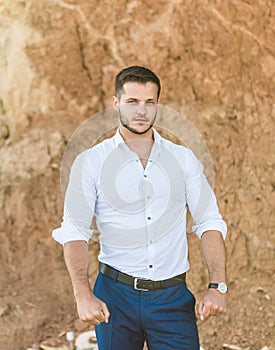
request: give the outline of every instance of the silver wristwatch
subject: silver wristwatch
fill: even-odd
[[[221,294],[225,294],[226,293],[228,289],[226,284],[222,282],[220,283],[209,283],[208,288],[213,288],[218,290]]]

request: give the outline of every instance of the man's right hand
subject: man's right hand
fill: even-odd
[[[106,304],[99,299],[90,292],[86,292],[85,294],[79,295],[76,298],[78,314],[80,319],[85,322],[90,322],[95,325],[99,325],[102,322],[108,323],[108,321],[110,314]]]
[[[96,297],[91,291],[89,283],[88,272],[89,258],[87,241],[78,240],[76,241],[70,241],[64,244],[64,255],[66,263],[72,282],[74,294],[77,304],[77,308],[79,317],[82,321],[89,322],[95,325],[99,325],[102,322],[108,323],[108,319],[110,315],[106,304]]]

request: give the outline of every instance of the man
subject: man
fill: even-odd
[[[146,67],[133,66],[124,69],[116,77],[113,104],[119,118],[119,127],[115,136],[80,154],[73,164],[65,199],[63,222],[61,227],[53,231],[53,238],[64,245],[64,256],[71,279],[80,319],[95,324],[99,350],[142,350],[145,340],[150,350],[200,349],[194,309],[195,301],[193,294],[186,288],[185,273],[189,269],[186,230],[186,212],[188,207],[195,223],[193,230],[201,240],[202,253],[209,271],[209,287],[199,304],[198,311],[202,321],[209,316],[225,313],[226,307],[226,284],[225,267],[226,261],[224,241],[226,226],[219,212],[214,194],[202,172],[202,166],[190,150],[182,146],[176,145],[160,136],[153,127],[157,112],[161,86],[158,77]],[[100,232],[99,274],[92,293],[88,278],[88,241],[92,235],[91,222],[94,215]]]

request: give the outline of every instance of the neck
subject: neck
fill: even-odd
[[[121,125],[120,124],[119,130],[120,134],[126,143],[130,142],[132,143],[135,139],[140,145],[143,140],[144,140],[145,143],[148,144],[148,140],[154,140],[154,137],[152,128],[145,133],[146,134],[140,134],[142,135],[132,133],[131,131]]]
[[[144,134],[140,135],[131,133],[131,132],[122,126],[120,126],[120,133],[130,150],[136,153],[140,159],[144,168],[145,168],[153,145],[154,140],[153,133],[152,129],[148,130],[148,132]]]

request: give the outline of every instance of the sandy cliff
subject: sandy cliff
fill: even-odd
[[[64,266],[61,248],[52,241],[50,231],[59,225],[62,212],[62,199],[59,182],[61,157],[66,145],[75,129],[90,116],[110,106],[115,74],[122,68],[134,64],[145,65],[154,70],[161,77],[163,89],[160,103],[184,114],[200,133],[212,156],[215,173],[215,188],[221,210],[228,224],[229,231],[227,240],[228,258],[229,308],[227,317],[209,320],[206,324],[199,323],[202,344],[207,350],[220,349],[225,342],[256,350],[264,346],[275,346],[272,337],[272,302],[275,297],[271,279],[274,269],[274,177],[274,92],[275,72],[274,49],[274,8],[269,0],[250,1],[188,0],[158,1],[28,0],[1,1],[0,6],[0,209],[0,349],[22,349],[51,337],[57,337],[60,332],[76,326],[76,317],[69,279]],[[189,234],[191,270],[188,276],[189,284],[199,299],[207,283],[207,273],[200,256],[198,240]],[[91,245],[91,280],[96,270],[97,243]]]

